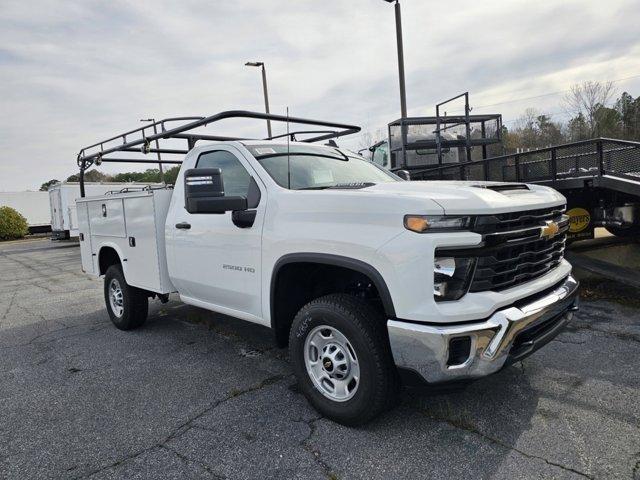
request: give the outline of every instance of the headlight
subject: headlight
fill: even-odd
[[[436,301],[451,300],[458,300],[467,292],[471,278],[472,271],[475,264],[475,258],[436,257],[434,260],[434,289],[433,293]]]
[[[419,233],[424,233],[432,231],[440,231],[465,230],[470,228],[472,219],[468,216],[440,216],[418,215],[405,215],[404,220],[404,224],[406,229]]]

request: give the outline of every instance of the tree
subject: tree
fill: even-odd
[[[615,89],[612,82],[586,81],[580,84],[575,84],[571,87],[570,92],[566,94],[563,100],[566,108],[574,115],[582,114],[589,128],[589,134],[591,137],[596,136],[599,128],[598,125],[597,110],[603,106],[607,106],[615,93]]]
[[[601,137],[620,138],[622,131],[622,120],[618,111],[613,108],[609,108],[599,104],[594,111],[595,129],[595,137]]]
[[[56,179],[52,179],[42,184],[39,190],[42,191],[48,191],[49,187],[54,184],[59,182],[60,181]]]
[[[120,173],[115,175],[112,180],[116,182],[135,182],[156,183],[160,182],[160,173],[159,169],[148,169],[143,172],[130,172]]]
[[[543,114],[538,116],[536,119],[536,126],[538,133],[538,144],[539,148],[551,146],[563,143],[564,137],[561,124],[550,120],[549,116]]]
[[[84,177],[85,182],[108,182],[113,181],[113,177],[111,175],[103,173],[95,169],[85,172]],[[66,179],[67,182],[79,182],[79,174],[73,174]]]
[[[24,216],[14,209],[7,206],[0,206],[0,240],[9,240],[21,238],[28,234],[28,223]]]
[[[528,108],[521,117],[516,120],[514,128],[510,131],[504,129],[503,132],[504,145],[507,152],[515,152],[520,149],[526,150],[543,148],[564,142],[563,125],[552,121],[548,115],[541,114],[536,110],[532,108]]]
[[[621,134],[624,139],[640,140],[640,97],[634,99],[628,92],[623,92],[619,99],[616,102],[614,107],[620,116],[621,122]]]
[[[164,177],[165,183],[170,184],[175,184],[180,167],[181,166],[175,166],[170,168],[164,172]]]
[[[569,121],[567,126],[568,138],[569,141],[574,142],[587,139],[589,138],[589,128],[585,119],[582,113],[580,113]]]

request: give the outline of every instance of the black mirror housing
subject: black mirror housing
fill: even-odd
[[[225,196],[222,173],[220,168],[208,168],[206,169],[190,169],[185,171],[184,178],[185,200],[185,207],[188,212],[192,214],[222,214],[228,211],[247,210],[247,201],[246,197],[240,196]]]
[[[406,181],[410,181],[410,172],[406,170],[398,170],[394,172],[394,173],[401,178]]]

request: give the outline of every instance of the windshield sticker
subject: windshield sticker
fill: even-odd
[[[267,147],[263,147],[261,148],[255,148],[255,150],[256,154],[260,155],[275,154],[276,152],[273,148]]]
[[[329,170],[313,170],[312,172],[313,180],[314,184],[321,184],[334,183],[333,171]]]

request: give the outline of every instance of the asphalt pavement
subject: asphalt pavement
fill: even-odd
[[[347,428],[320,417],[297,391],[285,350],[274,348],[271,330],[181,304],[174,296],[167,305],[152,301],[149,320],[139,331],[123,332],[113,328],[104,308],[101,281],[81,273],[78,246],[40,241],[0,245],[0,479],[58,478],[217,478],[304,479],[521,478],[640,478],[640,311],[637,303],[620,301],[613,282],[588,294],[570,328],[536,354],[457,393],[432,395],[404,392],[399,406],[362,428]]]

